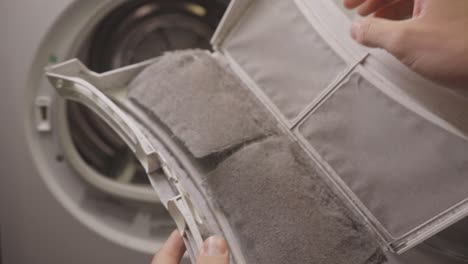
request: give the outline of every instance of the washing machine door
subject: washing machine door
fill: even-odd
[[[1,119],[9,124],[1,129],[3,148],[0,162],[1,172],[1,198],[0,238],[5,263],[92,263],[96,262],[111,263],[147,262],[175,226],[145,177],[142,168],[118,135],[112,132],[98,117],[81,106],[58,98],[43,77],[44,66],[78,56],[91,68],[97,71],[106,71],[153,57],[170,50],[188,48],[209,48],[209,40],[229,1],[184,0],[178,1],[155,0],[117,1],[49,1],[47,5],[33,1],[21,0],[1,4],[1,34],[7,37],[0,49],[2,68],[1,78],[3,87]]]

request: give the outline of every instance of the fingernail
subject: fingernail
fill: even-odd
[[[359,39],[358,38],[358,33],[360,30],[361,24],[358,22],[354,22],[351,28],[351,37],[355,40]]]
[[[214,236],[209,238],[204,242],[202,253],[202,254],[208,256],[216,256],[225,255],[227,252],[227,245],[224,239],[220,237]]]

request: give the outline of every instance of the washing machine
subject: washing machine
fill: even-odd
[[[151,188],[142,168],[120,138],[114,133],[95,115],[82,106],[59,99],[44,78],[44,67],[77,56],[96,72],[106,71],[160,55],[166,51],[191,48],[210,49],[209,41],[228,4],[228,0],[118,0],[80,1],[64,0],[42,1],[20,0],[0,2],[0,29],[2,41],[0,52],[2,95],[0,101],[2,126],[1,130],[0,189],[0,243],[2,263],[149,263],[152,256],[175,227],[170,217]]]
[[[0,52],[2,95],[0,99],[0,113],[2,124],[0,132],[2,145],[0,163],[0,263],[149,263],[151,256],[175,227],[155,194],[150,188],[143,171],[122,141],[96,116],[82,106],[58,98],[43,76],[45,66],[76,57],[85,62],[91,70],[102,72],[157,56],[168,50],[191,48],[210,49],[209,40],[227,5],[228,0],[100,0],[92,1],[52,0],[46,1],[17,0],[0,2],[0,34],[2,41]],[[391,264],[455,264],[468,263],[468,221],[465,220],[400,256],[388,255]],[[351,20],[354,13],[346,12]],[[334,0],[340,7],[342,0]]]

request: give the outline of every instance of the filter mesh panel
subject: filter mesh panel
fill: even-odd
[[[271,264],[296,263],[375,264],[384,262],[385,258],[375,239],[322,180],[316,170],[312,161],[296,143],[276,129],[271,114],[267,114],[266,109],[242,84],[225,65],[205,52],[189,51],[168,54],[144,71],[131,85],[130,98],[158,121],[162,121],[191,152],[197,158],[211,153],[231,149],[223,161],[213,160],[212,169],[204,177],[205,184],[201,191],[224,213],[239,240],[248,263],[266,263]],[[202,162],[211,161],[209,157]]]
[[[310,116],[300,128],[300,132],[307,138],[310,143],[333,168],[337,173],[351,188],[370,211],[389,232],[393,237],[399,237],[460,202],[468,196],[468,182],[465,177],[468,173],[468,142],[430,122],[406,108],[386,95],[358,74],[354,74],[315,113]]]
[[[296,118],[307,106],[345,70],[347,65],[319,35],[297,7],[294,1],[281,1],[255,0],[251,5],[235,29],[229,36],[224,45],[226,50],[257,84],[289,120]]]

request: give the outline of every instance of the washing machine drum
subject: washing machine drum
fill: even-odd
[[[101,115],[127,142],[145,167],[152,183],[182,232],[192,257],[198,251],[204,238],[216,233],[225,236],[230,246],[233,263],[355,263],[370,264],[387,262],[383,251],[402,252],[423,241],[467,214],[468,183],[464,178],[468,171],[468,142],[466,138],[468,123],[456,116],[466,116],[466,98],[447,89],[430,89],[435,85],[423,79],[414,78],[409,70],[390,72],[378,58],[388,58],[354,46],[346,37],[338,48],[333,33],[339,32],[344,16],[328,1],[257,1],[234,1],[213,42],[217,52],[193,50],[168,53],[156,59],[101,75],[90,73],[75,60],[48,69],[49,80],[62,95],[86,104]],[[329,29],[321,27],[328,18],[335,21]],[[416,93],[408,94],[401,84],[410,85]],[[422,84],[426,90],[423,98],[418,92]]]

